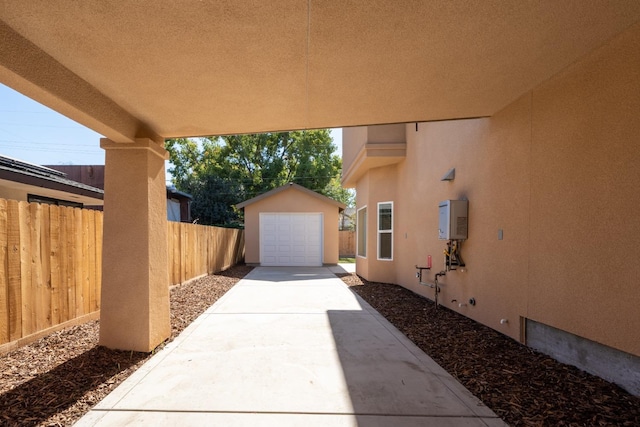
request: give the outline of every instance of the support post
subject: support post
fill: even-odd
[[[133,143],[116,143],[107,139],[101,139],[101,146],[105,151],[105,179],[103,257],[100,328],[100,345],[115,349],[149,352],[170,336],[170,330],[166,193],[164,161],[169,157],[167,151],[160,145],[149,139],[138,139]]]

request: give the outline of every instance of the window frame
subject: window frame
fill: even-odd
[[[84,208],[83,203],[79,202],[71,201],[43,196],[35,195],[37,194],[27,193],[27,202],[32,203],[47,204],[52,205],[69,207],[78,208]]]
[[[367,218],[368,214],[367,209],[367,205],[357,209],[356,216],[356,256],[362,258],[367,258]],[[363,232],[362,239],[363,243],[362,254],[361,251],[360,243],[361,241],[360,236],[361,231]],[[362,221],[360,216],[362,211],[364,211],[364,221]],[[361,221],[363,223],[361,226]]]
[[[394,205],[393,201],[386,201],[382,202],[377,202],[377,225],[376,229],[377,245],[377,260],[382,261],[393,261],[394,244],[393,239],[393,235],[394,209]],[[391,214],[390,212],[391,219],[390,224],[390,228],[385,230],[381,230],[380,226],[381,210],[381,205],[390,205]],[[382,234],[390,234],[390,257],[381,258],[381,240]]]

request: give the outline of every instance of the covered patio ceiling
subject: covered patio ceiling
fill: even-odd
[[[640,0],[538,0],[534,1],[404,0],[295,0],[193,1],[147,0],[125,1],[94,0],[20,1],[0,0],[0,81],[119,143],[146,136],[160,142],[161,138],[452,119],[489,116],[640,20]]]

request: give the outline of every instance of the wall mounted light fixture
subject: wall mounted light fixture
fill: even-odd
[[[455,168],[451,168],[441,179],[441,181],[453,181],[455,178]]]

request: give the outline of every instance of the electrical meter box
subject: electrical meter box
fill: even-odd
[[[439,229],[438,231],[440,240],[466,240],[468,235],[468,200],[446,200],[439,203]]]

